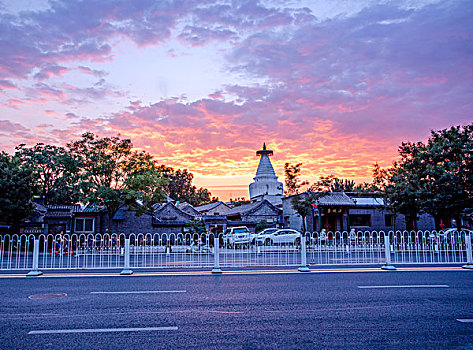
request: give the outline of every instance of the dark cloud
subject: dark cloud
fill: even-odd
[[[0,14],[0,88],[13,88],[21,84],[14,79],[30,79],[33,74],[40,80],[63,73],[75,59],[103,61],[113,58],[113,46],[124,38],[134,41],[138,46],[159,45],[175,37],[190,46],[200,46],[213,42],[222,42],[226,48],[225,69],[257,83],[220,86],[208,97],[190,101],[170,98],[149,104],[137,101],[99,118],[91,119],[68,113],[73,131],[79,133],[90,130],[102,133],[120,133],[133,137],[138,146],[147,147],[164,160],[174,164],[182,162],[205,168],[208,173],[228,173],[241,171],[241,160],[266,140],[277,150],[285,150],[286,161],[304,161],[312,171],[339,172],[345,167],[346,175],[368,174],[373,161],[393,157],[400,140],[424,138],[429,131],[471,121],[473,94],[473,24],[473,7],[466,1],[444,1],[425,6],[403,6],[404,2],[370,2],[359,12],[320,21],[307,9],[284,8],[282,0],[277,7],[256,1],[186,1],[124,0],[118,1],[93,0],[85,1],[53,1],[49,9],[37,12],[24,12],[19,16]],[[76,69],[100,79],[87,88],[46,81],[36,82],[24,90],[30,102],[52,100],[78,105],[124,95],[104,80],[106,73],[81,65]],[[66,130],[55,130],[52,135],[67,137]],[[170,48],[169,57],[180,51]],[[9,106],[14,108],[16,99],[10,99]]]
[[[465,121],[470,117],[464,112],[471,104],[473,89],[471,62],[473,62],[473,26],[470,20],[473,15],[473,7],[465,2],[443,2],[416,9],[401,9],[393,5],[381,5],[367,8],[352,17],[341,17],[324,22],[310,23],[281,33],[268,31],[251,35],[236,48],[228,57],[235,70],[267,79],[277,86],[264,100],[278,105],[284,112],[293,111],[306,121],[309,116],[334,121],[341,134],[352,133],[380,138],[387,137],[398,140],[405,135],[414,136],[420,128],[444,127],[448,123]]]
[[[310,13],[305,9],[287,9],[267,8],[254,1],[235,3],[228,1],[217,3],[209,1],[191,0],[162,1],[146,0],[141,1],[125,0],[118,2],[107,0],[92,0],[85,2],[77,0],[61,0],[51,2],[50,7],[41,11],[23,11],[17,16],[0,12],[0,50],[2,57],[0,64],[0,77],[25,77],[36,67],[57,67],[62,62],[75,59],[104,60],[110,59],[112,46],[123,37],[131,38],[138,46],[159,44],[171,38],[171,31],[176,30],[180,22],[185,20],[194,24],[185,26],[182,32],[176,34],[191,45],[202,45],[211,41],[233,39],[238,37],[237,31],[247,32],[298,23],[304,18],[310,17]],[[46,68],[37,74],[37,79],[46,79],[49,75],[58,73]]]

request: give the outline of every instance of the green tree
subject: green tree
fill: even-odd
[[[406,215],[406,224],[408,229],[416,229],[416,221],[420,212],[427,212],[435,218],[438,228],[441,219],[448,221],[453,218],[461,225],[461,216],[464,210],[473,206],[473,123],[464,127],[456,126],[438,131],[432,131],[427,143],[420,142],[414,143],[402,143],[399,149],[400,160],[393,163],[393,167],[386,169],[381,169],[375,164],[373,185],[381,189],[385,195],[389,206],[394,213],[400,213]]]
[[[218,198],[212,198],[210,191],[204,188],[198,188],[192,184],[194,175],[186,170],[188,169],[180,170],[182,169],[175,170],[171,167],[160,165],[157,170],[160,176],[167,178],[169,181],[165,188],[168,196],[174,200],[182,202],[186,202],[194,206],[197,206],[209,203],[218,200]]]
[[[88,203],[95,203],[106,207],[109,218],[109,227],[111,227],[112,219],[116,212],[125,205],[136,206],[136,199],[141,200],[144,208],[137,212],[138,215],[156,203],[165,199],[165,193],[164,189],[165,181],[160,177],[155,164],[148,153],[134,151],[130,139],[120,139],[119,136],[99,138],[92,133],[85,133],[80,140],[67,144],[68,150],[75,161],[77,173],[79,177],[78,187],[81,195],[82,201]]]
[[[35,185],[34,194],[42,198],[45,204],[72,204],[77,202],[80,198],[78,189],[74,185],[77,179],[74,171],[75,167],[73,159],[64,148],[51,145],[46,145],[42,143],[38,143],[33,147],[29,148],[22,144],[16,147],[16,155],[21,161],[23,166],[30,168]]]
[[[21,160],[17,157],[8,155],[4,152],[0,152],[0,216],[0,220],[14,227],[14,232],[18,229],[20,221],[28,217],[34,211],[34,206],[32,202],[33,190],[33,182],[31,168],[22,167]]]
[[[456,126],[438,131],[432,131],[427,143],[424,147],[424,152],[419,155],[420,160],[426,164],[423,175],[424,181],[424,189],[421,204],[423,210],[434,216],[438,228],[441,219],[448,221],[456,219],[457,225],[461,225],[461,216],[466,208],[473,208],[473,124],[462,127]]]
[[[393,167],[383,171],[379,169],[379,175],[376,181],[384,186],[384,191],[388,206],[393,213],[397,213],[404,214],[406,219],[406,228],[416,230],[417,228],[416,222],[418,219],[418,215],[422,212],[421,199],[425,193],[424,188],[425,180],[424,176],[426,164],[419,155],[424,151],[425,145],[421,142],[416,143],[402,143],[398,150],[401,160],[393,163]]]

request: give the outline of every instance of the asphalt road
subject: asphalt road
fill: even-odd
[[[266,274],[198,276],[59,277],[53,278],[5,278],[0,280],[0,349],[303,349],[473,349],[473,271],[452,272],[391,272],[304,274]]]

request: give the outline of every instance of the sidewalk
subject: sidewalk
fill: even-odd
[[[463,269],[461,265],[455,266],[448,265],[424,266],[407,265],[405,266],[397,266],[397,271],[390,271],[382,270],[380,266],[359,266],[355,267],[343,266],[329,266],[319,267],[311,266],[309,272],[298,272],[297,267],[291,268],[262,268],[233,269],[229,268],[222,271],[222,275],[266,274],[300,274],[323,273],[371,273],[376,272],[389,273],[419,271],[432,271],[455,272],[462,271],[467,272],[472,270]],[[37,277],[41,278],[56,277],[123,277],[120,273],[122,269],[115,269],[113,270],[43,270],[43,275]],[[195,269],[133,269],[133,274],[128,276],[187,276],[212,275],[211,270]],[[0,278],[26,278],[27,271],[5,271],[0,273]]]

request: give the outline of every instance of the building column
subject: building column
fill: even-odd
[[[343,216],[342,231],[347,231],[349,230],[348,223],[349,219],[348,221],[348,210],[346,209],[345,209],[342,218]]]

